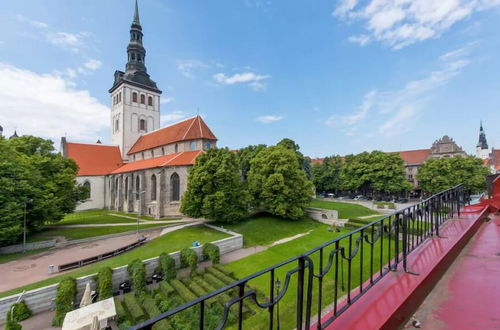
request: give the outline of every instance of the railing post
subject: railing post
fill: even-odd
[[[439,237],[439,213],[435,214],[436,211],[439,212],[439,206],[435,204],[438,204],[438,202],[435,197],[432,201],[432,204],[433,208],[432,213],[434,224],[435,235]]]
[[[296,329],[301,330],[302,328],[303,309],[303,305],[304,291],[303,293],[304,285],[304,271],[305,267],[304,258],[302,255],[298,260],[299,265],[297,289],[297,306],[296,321],[297,319]]]
[[[402,244],[403,254],[403,269],[406,273],[407,271],[407,254],[408,244],[407,239],[408,241],[407,222],[407,217],[404,212],[403,214],[402,221],[402,232],[403,240]]]
[[[398,212],[395,216],[395,220],[394,220],[396,224],[395,229],[395,245],[394,243],[395,249],[395,261],[394,270],[398,270],[397,269],[399,262],[399,235],[400,219],[400,215]]]
[[[204,316],[205,306],[205,302],[203,299],[200,303],[200,320],[199,329],[202,330],[204,329]]]

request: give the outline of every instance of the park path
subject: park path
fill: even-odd
[[[137,226],[137,223],[111,223],[109,224],[81,224],[67,225],[47,226],[47,228],[55,229],[60,228],[80,228],[97,227],[101,227],[124,226]],[[188,223],[194,221],[192,220],[188,220],[180,219],[182,220],[160,221],[154,221],[144,220],[140,221],[141,226],[142,225],[147,224],[163,224],[166,226],[173,224],[184,223]]]

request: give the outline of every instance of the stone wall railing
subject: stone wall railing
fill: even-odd
[[[54,247],[56,244],[56,240],[46,240],[48,241],[43,241],[27,243],[26,246],[26,250],[34,250],[38,249]],[[0,249],[0,254],[8,254],[22,252],[23,250],[23,244],[15,244],[17,245],[13,245],[2,247]]]
[[[57,291],[58,283],[40,288],[28,291],[23,294],[22,298],[34,314],[44,312],[53,309],[53,301]],[[218,227],[207,225],[208,227],[233,235],[233,236],[212,242],[219,247],[221,255],[241,248],[243,247],[243,236],[239,234]],[[79,303],[83,295],[87,283],[90,282],[92,289],[95,289],[96,285],[94,277],[98,274],[91,274],[76,279],[77,285],[77,295],[75,303]],[[118,291],[120,283],[129,279],[129,275],[127,271],[127,264],[113,269],[113,291]],[[4,321],[7,310],[14,303],[15,303],[21,294],[17,294],[0,299],[0,322]],[[158,264],[159,257],[154,257],[143,261],[146,267],[147,278],[150,278]],[[176,266],[180,268],[180,250],[169,254],[176,262]],[[198,254],[200,262],[202,259],[202,246],[191,248]]]

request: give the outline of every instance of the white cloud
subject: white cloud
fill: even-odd
[[[209,66],[203,62],[199,60],[178,60],[177,63],[177,68],[185,77],[190,78],[194,78],[195,76],[194,71],[205,68],[208,68]]]
[[[73,89],[69,83],[61,77],[53,74],[40,74],[4,63],[0,63],[0,98],[2,102],[0,106],[0,121],[5,128],[17,128],[19,134],[29,134],[49,138],[56,142],[67,133],[69,140],[95,142],[101,130],[107,128],[109,124],[109,108],[90,95],[88,91]]]
[[[265,80],[269,79],[272,76],[268,75],[260,75],[250,72],[245,72],[243,73],[237,73],[231,76],[228,76],[223,73],[217,73],[213,75],[213,79],[218,83],[228,85],[241,84],[246,84],[255,90],[262,90],[266,88]]]
[[[161,115],[160,120],[162,125],[164,125],[179,121],[187,117],[187,116],[186,112],[179,110],[177,110],[170,113],[164,114],[166,115]]]
[[[48,26],[48,24],[44,22],[33,20],[24,16],[20,14],[18,14],[17,13],[16,18],[19,22],[26,23],[37,28],[41,28],[40,29],[49,27]]]
[[[411,130],[412,119],[417,116],[423,108],[423,103],[433,95],[438,88],[446,84],[462,72],[464,68],[470,64],[469,55],[474,42],[462,48],[443,54],[438,60],[439,68],[428,73],[425,77],[407,82],[401,89],[389,91],[372,90],[365,95],[361,104],[354,113],[342,115],[332,115],[325,121],[325,125],[338,128],[343,134],[352,135],[359,130],[362,125],[367,125],[371,131],[375,127],[378,132],[386,136],[393,136]]]
[[[75,52],[77,52],[81,49],[86,46],[85,40],[90,34],[86,32],[73,33],[63,32],[50,32],[45,34],[46,39],[52,44],[60,47],[67,48]]]
[[[87,69],[92,70],[96,70],[102,66],[102,62],[96,59],[89,59],[88,61],[84,63],[84,65]]]
[[[256,118],[256,121],[266,124],[267,124],[283,120],[284,118],[284,116],[280,115],[265,115]]]
[[[173,100],[173,98],[169,97],[161,97],[160,102],[162,104],[167,104],[172,102]]]
[[[333,15],[349,22],[360,21],[364,23],[364,27],[367,32],[364,36],[350,36],[349,41],[364,45],[370,40],[377,40],[394,49],[399,49],[417,42],[440,36],[456,23],[470,16],[476,12],[489,9],[500,5],[500,0],[390,0],[370,0],[360,3],[356,0],[341,0],[334,11]]]
[[[368,44],[371,40],[369,36],[364,34],[362,35],[354,36],[350,36],[348,39],[348,41],[352,43],[356,43],[360,45],[360,46],[364,46]]]

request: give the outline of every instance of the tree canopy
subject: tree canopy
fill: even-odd
[[[213,220],[228,222],[233,222],[247,215],[248,209],[248,193],[244,188],[243,182],[240,177],[237,156],[226,149],[211,149],[197,157],[195,165],[190,170],[187,189],[182,199],[181,206],[181,212],[194,217],[204,217]]]
[[[342,189],[342,181],[340,176],[341,172],[342,164],[342,160],[340,156],[332,156],[330,157],[325,157],[322,163],[317,163],[312,166],[312,179],[317,191],[330,192],[336,192]]]
[[[56,222],[62,219],[65,214],[73,211],[77,203],[83,199],[85,194],[85,189],[76,183],[77,166],[74,161],[55,153],[52,141],[32,136],[24,136],[8,140],[0,137],[0,246],[16,243],[20,240],[23,230],[24,209],[26,205],[27,231],[31,232],[38,231],[46,222]]]
[[[312,184],[307,178],[305,172],[300,165],[299,160],[295,152],[291,149],[279,145],[265,148],[258,153],[251,162],[251,166],[248,176],[248,186],[252,199],[252,203],[255,208],[264,210],[272,214],[293,219],[297,219],[304,215],[305,209],[309,204],[312,193]]]
[[[466,189],[472,193],[484,191],[485,187],[485,178],[489,173],[488,169],[484,166],[481,159],[471,156],[466,157],[457,156],[437,159],[430,159],[423,164],[419,169],[417,177],[423,190],[429,193],[435,193],[450,188],[459,184],[463,183]]]

